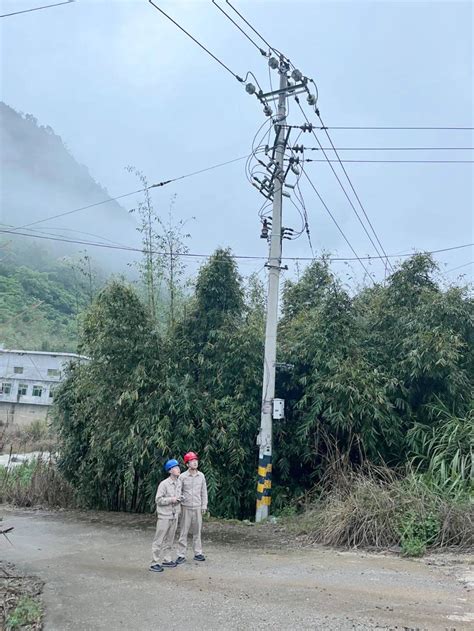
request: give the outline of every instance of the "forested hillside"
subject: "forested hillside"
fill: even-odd
[[[109,198],[107,191],[94,180],[86,168],[77,162],[58,135],[48,126],[42,126],[32,115],[20,113],[0,101],[1,178],[0,185],[0,228],[4,231],[0,236],[0,346],[39,350],[74,351],[77,347],[78,316],[90,302],[101,281],[97,269],[102,269],[108,275],[115,272],[124,273],[128,267],[120,252],[96,248],[86,253],[84,245],[51,240],[58,237],[70,240],[99,241],[101,235],[110,241],[126,234],[129,242],[134,242],[136,224],[127,211],[115,202],[109,202],[86,211],[43,222],[45,218]],[[16,236],[7,232],[24,225],[20,232],[29,236]]]
[[[28,242],[28,247],[21,241],[12,239],[0,239],[0,345],[10,348],[38,350],[73,351],[77,350],[78,315],[89,305],[100,282],[92,261],[84,253],[69,257],[53,257],[44,246]]]

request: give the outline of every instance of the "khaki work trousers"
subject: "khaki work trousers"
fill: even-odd
[[[173,548],[175,535],[178,521],[177,518],[168,519],[160,518],[157,521],[156,531],[152,546],[152,560],[153,564],[160,564],[164,561],[167,562],[174,561],[173,554],[174,556]]]
[[[179,556],[185,557],[186,555],[188,534],[191,533],[193,537],[193,547],[194,555],[202,554],[201,532],[202,526],[202,513],[200,508],[189,508],[182,506],[181,509],[181,522],[180,533],[177,547]]]

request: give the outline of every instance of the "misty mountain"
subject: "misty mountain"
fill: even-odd
[[[87,168],[77,162],[58,135],[48,126],[41,126],[32,114],[22,114],[0,101],[0,139],[1,145],[0,220],[4,228],[32,223],[47,217],[88,205],[110,197],[107,191],[93,179]],[[32,226],[22,231],[37,235],[58,236],[70,239],[111,242],[136,246],[139,242],[135,221],[126,210],[114,201],[96,207]],[[122,252],[89,247],[89,253],[108,271],[124,272],[131,256]],[[41,240],[51,252],[59,256],[85,249],[84,245],[74,246]]]

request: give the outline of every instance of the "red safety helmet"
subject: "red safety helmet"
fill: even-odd
[[[198,460],[198,458],[197,454],[191,451],[184,455],[184,462],[186,465],[189,461],[194,460]]]

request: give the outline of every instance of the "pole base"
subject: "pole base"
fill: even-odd
[[[268,519],[269,513],[269,506],[265,505],[257,506],[255,518],[256,523],[258,523]]]

